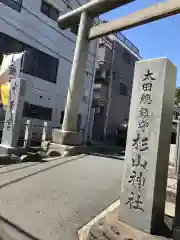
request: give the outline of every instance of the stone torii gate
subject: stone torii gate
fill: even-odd
[[[84,73],[85,65],[87,61],[89,42],[92,40],[109,34],[128,29],[154,21],[170,16],[180,13],[180,0],[169,0],[165,2],[154,5],[142,10],[133,13],[129,15],[113,21],[96,26],[92,26],[93,18],[98,16],[101,14],[134,1],[135,0],[93,0],[82,6],[63,15],[58,18],[58,26],[62,29],[66,29],[70,27],[75,24],[79,24],[79,29],[77,37],[75,52],[72,67],[66,105],[62,130],[56,129],[53,130],[53,136],[54,142],[66,145],[82,145],[82,138],[81,133],[77,131],[78,113],[80,100],[82,97],[83,91]]]
[[[75,52],[72,67],[64,118],[62,130],[56,129],[53,130],[53,141],[60,144],[67,145],[82,145],[82,139],[81,133],[77,131],[78,114],[80,101],[83,93],[84,73],[88,54],[89,42],[94,39],[113,33],[120,31],[125,30],[180,13],[180,0],[169,0],[149,7],[113,21],[96,26],[93,26],[93,18],[101,14],[113,9],[132,2],[134,0],[94,0],[58,18],[58,26],[62,29],[66,29],[70,27],[74,24],[79,24],[79,28],[77,38]],[[131,171],[130,166],[131,159],[130,154],[126,153],[125,162],[125,166],[122,190],[123,198],[122,211],[122,220],[134,227],[146,231],[150,233],[154,231],[154,225],[158,224],[158,211],[159,209],[159,221],[163,221],[163,209],[165,202],[165,186],[167,178],[167,170],[168,160],[167,158],[163,167],[163,157],[168,154],[169,135],[166,139],[167,150],[164,150],[165,155],[160,155],[159,147],[156,154],[151,156],[149,152],[145,156],[149,160],[153,159],[150,165],[150,171],[146,176],[148,179],[148,185],[146,190],[151,192],[153,196],[147,196],[147,194],[140,196],[140,192],[137,193],[137,197],[134,201],[135,193],[128,191],[132,194],[127,198],[128,190],[127,183],[128,173]],[[160,86],[158,82],[154,83],[154,92],[159,85],[162,91],[167,90],[163,98],[158,98],[159,103],[158,110],[161,114],[158,120],[159,128],[159,137],[151,139],[150,146],[146,145],[143,149],[145,152],[149,147],[151,154],[164,137],[162,133],[166,128],[162,119],[162,115],[166,114],[170,134],[171,118],[171,106],[173,95],[173,88],[169,82],[172,77],[175,84],[176,68],[166,59],[156,59],[149,62],[145,61],[136,65],[134,81],[137,80],[133,87],[133,94],[136,92],[139,94],[141,87],[138,82],[143,75],[141,69],[146,70],[149,66],[154,69],[155,75],[160,76],[159,81],[163,84]],[[137,98],[133,95],[133,98],[136,103],[132,103],[130,114],[130,126],[128,132],[127,148],[131,153],[132,149],[132,142],[140,141],[140,135],[133,139],[129,134],[133,127],[132,120],[136,122],[135,113]],[[176,240],[180,240],[180,219],[178,214],[180,210],[177,203],[176,210],[176,226],[174,235]],[[137,180],[140,189],[145,183],[145,179],[140,171],[140,176],[136,178],[136,171],[133,167],[133,174],[128,182],[129,183]],[[151,82],[146,83],[146,90],[152,87],[152,80],[156,80],[156,77],[152,77],[152,73],[148,70],[143,81],[148,80]],[[132,167],[139,166],[146,169],[146,161],[142,164],[139,157],[145,157],[138,154],[138,164],[134,158]],[[161,166],[164,172],[159,183],[157,181],[157,176],[161,171]],[[146,201],[145,206],[145,210],[139,204],[142,204],[141,197]],[[140,212],[132,213],[132,208],[141,210]],[[169,111],[164,107],[167,103],[169,100]],[[180,194],[178,190],[177,201],[180,199]],[[130,209],[126,208],[126,204],[130,204]],[[169,97],[167,92],[168,87],[170,91]],[[144,137],[141,141],[149,139]],[[161,74],[159,68],[164,73]],[[154,127],[152,123],[152,133]],[[153,133],[149,138],[152,138]],[[128,202],[125,202],[125,197]],[[157,113],[155,110],[153,114]],[[135,205],[133,207],[133,200]],[[143,215],[144,210],[146,214]],[[157,144],[156,146],[152,144]]]

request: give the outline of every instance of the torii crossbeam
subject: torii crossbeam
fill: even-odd
[[[135,12],[126,16],[122,17],[117,20],[112,21],[93,27],[90,31],[89,38],[90,40],[107,35],[108,34],[114,33],[116,32],[125,30],[142,25],[148,23],[180,13],[180,0],[168,0],[168,1],[154,5],[145,9]]]
[[[74,24],[75,24],[79,23],[81,14],[83,12],[87,12],[89,16],[93,18],[111,10],[121,6],[129,3],[134,1],[136,0],[92,0],[87,3],[88,4],[83,5],[78,8],[67,13],[63,15],[58,18],[58,24],[61,29],[65,29],[70,27]]]

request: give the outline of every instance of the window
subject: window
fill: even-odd
[[[0,51],[2,51],[2,53],[7,54],[11,53],[20,52],[24,50],[26,45],[21,42],[13,38],[8,36],[3,33],[0,33]]]
[[[25,56],[23,62],[22,68],[22,72],[23,72],[32,76],[40,78],[49,82],[56,83],[59,60],[58,59],[51,56],[38,50],[27,45],[17,40],[2,33],[0,33],[0,53],[4,54],[8,54],[12,53],[25,51]]]
[[[52,115],[52,108],[49,108],[36,105],[28,103],[29,102],[25,102],[24,105],[23,113],[23,117],[31,118],[34,119],[38,119],[46,121],[51,121]]]
[[[57,21],[58,18],[60,14],[60,11],[53,6],[46,2],[47,1],[42,0],[41,7],[41,12],[50,18],[55,21]]]
[[[71,28],[71,32],[76,35],[78,34],[78,32],[79,24],[75,24],[77,25],[73,25]]]
[[[6,5],[19,12],[21,11],[22,4],[22,0],[0,0],[0,2]]]
[[[120,95],[127,96],[128,94],[128,89],[125,84],[121,83],[120,84]]]
[[[125,49],[122,55],[122,56],[124,60],[127,64],[131,64],[131,57],[129,53],[129,51],[128,53]]]
[[[58,61],[59,60],[55,58],[36,49],[29,48],[25,53],[24,62],[22,68],[22,72],[23,72],[30,75],[35,77],[40,78],[49,82],[56,83],[57,77]]]

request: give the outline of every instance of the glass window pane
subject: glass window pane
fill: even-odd
[[[57,73],[58,69],[59,61],[58,59],[54,57],[42,52],[15,39],[2,33],[0,33],[0,54],[8,54],[12,53],[25,51],[25,55],[23,61],[22,72],[23,72],[32,76],[37,77],[50,82],[55,83],[56,83],[57,77]]]
[[[71,32],[75,34],[76,36],[78,34],[78,30],[79,26],[77,23],[77,25],[73,25],[71,28]]]
[[[50,16],[53,20],[57,21],[57,20],[59,16],[59,11],[52,7],[51,8],[50,12]]]
[[[128,90],[125,84],[121,83],[120,84],[120,95],[127,96],[128,94]]]
[[[0,0],[0,2],[10,7],[15,10],[20,12],[21,10],[22,0]]]
[[[48,4],[44,1],[42,1],[41,8],[41,12],[46,15],[49,16],[50,16],[49,9],[49,4]]]
[[[22,68],[23,68],[23,72],[32,76],[35,76],[36,75],[37,63],[35,53],[31,50],[25,52],[24,61]]]
[[[52,108],[49,108],[36,105],[28,103],[29,102],[25,102],[24,105],[23,113],[23,117],[31,118],[36,119],[44,120],[47,121],[51,121],[52,117]]]
[[[57,9],[48,3],[43,0],[42,1],[41,8],[41,12],[46,15],[50,18],[55,21],[57,21],[57,17],[58,18],[60,13],[59,13],[58,9]]]

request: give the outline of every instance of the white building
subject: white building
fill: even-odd
[[[23,77],[27,79],[28,83],[32,88],[32,92],[29,92],[29,96],[25,106],[24,117],[32,118],[37,124],[42,124],[42,120],[47,122],[54,127],[59,127],[62,123],[71,69],[75,46],[76,36],[76,25],[71,29],[63,31],[58,28],[56,21],[59,15],[64,13],[83,4],[89,0],[4,0],[0,0],[0,54],[5,53],[18,52],[30,49],[31,54],[28,58],[27,68],[24,69]],[[80,127],[83,131],[86,129],[88,115],[91,98],[91,92],[94,72],[96,49],[96,41],[92,41],[90,46],[88,60],[85,73],[84,95],[80,109]]]

